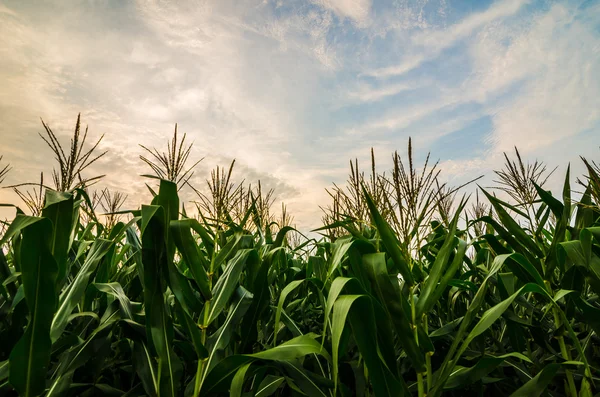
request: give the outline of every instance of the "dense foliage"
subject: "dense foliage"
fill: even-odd
[[[161,177],[151,203],[129,213],[129,221],[121,221],[117,210],[123,198],[102,193],[110,216],[97,216],[85,182],[68,155],[60,160],[66,164],[55,173],[56,189],[43,186],[29,199],[30,216],[21,211],[7,224],[0,241],[0,395],[93,396],[295,396],[512,395],[592,396],[598,387],[600,363],[600,179],[597,166],[584,160],[588,171],[579,200],[573,200],[568,170],[559,197],[539,186],[539,174],[519,163],[508,162],[507,171],[498,173],[515,202],[508,203],[481,189],[487,204],[478,201],[470,212],[465,199],[452,206],[453,190],[429,182],[419,182],[411,160],[407,173],[399,160],[390,180],[373,172],[371,182],[353,168],[353,195],[333,194],[338,200],[326,215],[330,223],[321,228],[324,238],[290,244],[291,227],[265,222],[258,198],[250,192],[234,219],[225,203],[213,212],[220,218],[188,217],[177,193],[190,174],[177,159],[190,153],[175,138],[167,154],[156,153],[159,165],[145,159]],[[214,193],[229,190],[229,175],[222,190],[213,174]],[[212,201],[209,193],[202,203],[207,209]],[[70,150],[76,158],[80,143]]]

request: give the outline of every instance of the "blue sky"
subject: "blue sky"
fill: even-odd
[[[319,227],[320,206],[328,203],[325,188],[346,179],[349,159],[356,158],[367,168],[370,148],[374,148],[381,169],[388,167],[394,150],[405,153],[408,137],[412,136],[418,159],[430,152],[440,163],[442,179],[454,185],[481,174],[489,175],[502,164],[502,153],[517,145],[526,158],[543,160],[559,169],[549,187],[557,186],[569,161],[577,174],[582,171],[578,155],[599,159],[600,135],[600,1],[536,1],[514,0],[482,1],[421,0],[185,1],[22,1],[0,0],[0,152],[14,167],[5,184],[33,180],[52,163],[51,155],[36,134],[41,131],[40,116],[64,139],[71,133],[78,111],[93,137],[105,133],[103,147],[111,152],[92,170],[108,174],[102,185],[129,193],[129,207],[148,199],[140,174],[147,173],[138,144],[163,147],[175,124],[195,142],[193,157],[204,158],[196,172],[195,183],[201,187],[211,168],[237,159],[234,177],[275,188],[279,199],[287,203],[301,229]],[[0,201],[15,201],[11,191],[1,190]],[[191,192],[184,192],[186,200],[193,200]]]

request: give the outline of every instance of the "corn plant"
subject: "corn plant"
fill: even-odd
[[[30,211],[31,215],[36,216],[40,215],[44,205],[44,180],[43,173],[41,173],[39,185],[35,186],[31,189],[23,191],[19,189],[22,185],[9,186],[19,197]],[[29,183],[24,185],[30,185]]]
[[[480,205],[477,212],[480,216],[467,224],[468,228],[480,222],[487,223],[486,234],[478,232],[473,240],[467,231],[458,229],[458,220],[465,203],[461,202],[448,227],[433,224],[418,257],[413,255],[409,263],[391,226],[381,214],[365,188],[363,193],[370,210],[375,236],[350,235],[325,246],[326,272],[321,274],[327,296],[323,333],[329,336],[332,351],[334,388],[343,394],[360,387],[379,395],[446,395],[491,392],[494,396],[506,393],[516,395],[591,395],[597,381],[597,337],[599,262],[598,203],[592,204],[590,192],[595,188],[591,183],[576,210],[573,225],[568,171],[560,201],[532,181],[538,200],[555,215],[557,222],[554,226],[544,217],[535,234],[546,238],[538,239],[515,221],[508,210],[526,216],[522,211],[482,190],[497,215],[494,219]],[[342,376],[340,359],[353,370]],[[466,255],[468,249],[476,251],[473,257]],[[367,370],[356,371],[363,364]],[[592,172],[591,181],[598,175]]]
[[[545,213],[537,210],[540,209],[536,185],[541,188],[546,183],[549,177],[553,174],[556,169],[549,171],[544,163],[536,160],[532,163],[524,162],[517,148],[515,148],[516,161],[510,159],[506,153],[504,153],[505,163],[503,168],[494,172],[498,178],[495,182],[493,189],[499,190],[507,194],[521,211],[512,214],[517,218],[521,218],[529,227],[532,234],[537,230]],[[552,217],[555,216],[546,208],[548,214]]]
[[[65,192],[77,188],[85,186],[89,186],[100,179],[105,175],[99,175],[87,178],[82,178],[82,172],[106,154],[106,151],[95,156],[94,152],[103,139],[103,135],[85,152],[84,147],[87,138],[88,130],[87,125],[83,136],[81,136],[81,121],[80,114],[78,114],[74,132],[70,142],[69,150],[66,154],[59,140],[55,134],[45,122],[41,120],[45,131],[45,135],[40,133],[39,135],[52,151],[59,166],[58,170],[54,169],[52,173],[54,183],[56,191]]]
[[[378,199],[363,178],[357,179],[364,220],[340,220],[319,229],[326,234],[334,227],[340,234],[290,245],[292,219],[285,208],[272,236],[273,217],[267,196],[250,195],[245,212],[235,219],[226,215],[226,228],[205,217],[188,217],[178,195],[188,168],[177,166],[180,172],[159,180],[151,202],[129,212],[118,209],[124,198],[114,194],[104,195],[104,211],[116,216],[109,221],[94,212],[102,206],[82,187],[61,191],[43,186],[42,210],[34,216],[18,212],[0,239],[0,395],[90,396],[103,395],[148,396],[456,396],[472,395],[593,396],[598,389],[600,312],[600,206],[594,192],[600,191],[599,174],[589,161],[588,174],[580,179],[585,190],[576,202],[571,196],[569,170],[558,197],[531,180],[538,219],[534,229],[513,219],[528,216],[520,203],[508,203],[480,188],[474,208],[467,212],[467,197],[451,203],[432,196],[437,207],[419,228],[419,238],[406,243],[404,234],[395,231],[385,188]],[[166,164],[179,156],[172,143]],[[434,185],[447,198],[453,190]]]
[[[127,199],[127,195],[117,191],[112,192],[107,188],[103,188],[100,193],[94,192],[94,197],[92,198],[92,202],[97,201],[101,209],[103,210],[105,219],[104,226],[108,234],[121,220],[123,214],[120,213],[122,207]]]
[[[238,184],[234,184],[231,179],[235,163],[234,159],[225,173],[225,167],[217,167],[211,171],[211,179],[206,181],[208,193],[204,193],[190,184],[200,201],[195,202],[197,210],[202,217],[213,220],[216,224],[217,228],[221,225],[225,225],[228,221],[228,217],[238,220],[242,219],[247,209],[244,199],[244,181]]]
[[[140,159],[149,166],[150,166],[157,178],[171,181],[177,183],[181,188],[185,185],[193,175],[193,168],[203,160],[198,160],[191,166],[186,169],[186,164],[194,143],[185,146],[186,133],[178,144],[177,131],[177,124],[175,124],[174,134],[171,143],[167,142],[167,151],[161,153],[155,148],[150,149],[143,145],[139,145],[151,155],[150,159],[144,156],[140,155]]]

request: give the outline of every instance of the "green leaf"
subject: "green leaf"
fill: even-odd
[[[40,395],[44,392],[47,369],[50,358],[51,349],[50,328],[57,301],[56,286],[58,271],[58,266],[51,253],[52,241],[52,224],[50,220],[43,218],[36,218],[36,222],[30,222],[22,231],[23,236],[20,261],[25,298],[29,312],[29,322],[25,332],[10,353],[10,382],[21,395],[27,397]]]
[[[559,219],[563,216],[564,206],[560,201],[553,197],[551,193],[545,190],[534,182],[533,183],[535,188],[542,201],[547,204],[556,218]]]
[[[327,277],[327,270],[326,263],[323,257],[317,256],[310,256],[308,259],[308,266],[313,269],[314,276],[324,282]],[[307,277],[311,277],[311,275],[307,274]]]
[[[288,361],[297,359],[310,354],[318,354],[330,361],[331,357],[319,342],[315,341],[313,335],[307,334],[290,340],[278,346],[258,353],[247,355],[235,355],[227,357],[216,365],[208,374],[204,380],[200,395],[203,396],[210,396],[224,384],[230,384],[229,380],[237,372],[239,368],[258,359],[262,360],[277,361]]]
[[[375,247],[370,243],[364,240],[359,240],[347,237],[338,239],[333,245],[333,254],[330,259],[329,268],[327,274],[327,278],[331,278],[334,274],[341,266],[345,256],[347,254],[351,257],[353,249],[362,254],[376,252]]]
[[[522,294],[528,292],[536,292],[545,294],[545,290],[537,284],[529,283],[522,287],[508,298],[495,305],[484,312],[479,321],[465,339],[463,346],[460,351],[459,355],[466,349],[468,345],[473,339],[487,330],[510,306],[517,297]]]
[[[418,345],[409,318],[409,314],[404,310],[408,305],[403,303],[403,298],[399,291],[399,288],[395,288],[390,277],[387,273],[385,261],[385,257],[383,253],[371,254],[363,255],[363,263],[366,269],[374,290],[379,300],[384,307],[395,328],[397,337],[416,370],[423,371],[425,363],[424,355]]]
[[[503,207],[509,207],[508,204],[489,194],[483,189],[481,189],[488,199],[494,208],[498,216],[502,223],[513,236],[525,247],[538,257],[543,257],[544,254],[531,238],[508,213]],[[514,211],[516,208],[510,208]]]
[[[364,186],[362,188],[364,197],[369,209],[371,216],[380,235],[387,252],[391,257],[407,285],[413,285],[414,281],[411,270],[405,260],[399,247],[399,243],[395,234],[390,226],[383,218],[377,209],[371,197],[370,197]]]
[[[140,341],[135,341],[133,345],[133,352],[132,360],[134,368],[143,385],[144,389],[148,395],[153,397],[159,394],[156,364],[155,364],[147,345]]]
[[[5,255],[0,245],[0,281],[2,285],[6,287],[9,294],[14,297],[17,292],[16,282],[17,276],[20,276],[20,272],[16,272],[12,273],[10,269]],[[0,291],[2,291],[1,287]]]
[[[48,397],[63,395],[72,381],[73,373],[79,368],[98,355],[101,349],[109,349],[110,342],[106,337],[110,332],[114,324],[121,318],[116,302],[112,302],[115,304],[109,306],[100,321],[100,325],[81,343],[70,348],[61,358],[61,364],[58,369],[58,374],[55,378],[48,392]]]
[[[252,364],[248,362],[248,364],[243,365],[238,369],[233,378],[231,383],[230,392],[230,397],[242,397],[243,389],[245,378],[247,372],[250,368]]]
[[[172,320],[165,303],[164,294],[166,287],[166,277],[168,263],[167,244],[165,236],[165,217],[163,207],[143,205],[142,210],[142,251],[143,271],[145,283],[144,294],[147,336],[152,348],[157,354],[159,362],[159,375],[158,375],[160,395],[173,397],[177,395],[181,364],[172,347],[173,333]]]
[[[458,326],[459,326],[464,317],[459,317],[445,324],[441,327],[430,333],[429,336],[431,338],[439,338],[443,336],[448,335],[453,332],[456,328]]]
[[[2,246],[8,242],[12,238],[16,236],[25,228],[30,225],[39,221],[39,217],[28,216],[23,214],[17,214],[6,230],[4,234],[0,240],[0,246]]]
[[[9,360],[5,360],[5,361],[0,362],[0,382],[2,382],[8,378],[9,374]]]
[[[376,323],[370,298],[366,295],[342,295],[336,301],[334,307],[334,317],[332,323],[332,340],[334,359],[334,380],[337,388],[337,350],[339,346],[339,340],[345,324],[346,318],[348,318],[352,327],[353,335],[360,352],[364,359],[371,378],[374,392],[376,397],[401,395],[406,388],[401,379],[396,378],[380,357],[379,348],[376,339],[377,331],[374,323]],[[385,346],[383,348],[390,348]]]
[[[236,291],[236,295],[232,302],[226,319],[219,329],[209,338],[207,345],[209,353],[206,365],[207,371],[210,371],[216,364],[222,354],[220,354],[229,344],[232,336],[235,329],[246,313],[252,302],[253,295],[243,287],[239,286]]]
[[[170,231],[169,226],[171,221],[177,220],[179,217],[179,199],[177,191],[177,185],[173,182],[166,180],[160,179],[159,194],[155,196],[152,202],[153,205],[157,205],[162,207],[164,212],[164,223],[165,227],[164,232],[164,237],[167,249],[167,261],[172,262],[175,251],[175,247],[174,242],[170,235]]]
[[[187,277],[184,276],[174,262],[168,262],[167,265],[168,278],[169,282],[169,287],[184,309],[192,313],[202,311],[203,306],[201,301],[192,289]]]
[[[416,314],[419,319],[422,314],[430,310],[435,300],[437,294],[434,293],[442,276],[453,271],[453,265],[447,272],[446,265],[449,260],[454,249],[459,240],[455,237],[456,227],[460,213],[457,211],[451,223],[444,242],[437,254],[434,262],[429,271],[428,276],[423,284],[416,307]],[[459,266],[462,261],[463,255],[457,258]],[[446,285],[438,285],[442,290],[445,289]],[[456,271],[457,266],[455,265],[453,275]],[[449,279],[446,280],[446,284]]]
[[[110,283],[93,283],[94,287],[100,291],[108,294],[112,296],[118,300],[123,314],[123,318],[133,320],[133,314],[131,306],[131,302],[125,293],[120,283],[116,282],[112,282]]]
[[[242,272],[247,264],[258,261],[258,253],[253,249],[243,249],[238,251],[234,257],[229,262],[225,270],[218,280],[213,289],[213,299],[209,309],[206,326],[210,325],[219,315],[226,306],[229,300],[236,289]]]
[[[252,351],[252,346],[250,346],[253,342],[257,341],[258,337],[257,324],[262,315],[269,304],[270,296],[268,276],[269,269],[271,268],[273,257],[282,250],[271,250],[267,255],[263,257],[262,262],[258,269],[252,277],[251,285],[247,286],[254,297],[251,306],[248,310],[247,314],[244,318],[241,327],[246,331],[242,334],[241,353],[248,353]]]
[[[239,233],[235,233],[234,235],[229,238],[225,245],[221,247],[214,260],[211,264],[210,272],[213,273],[229,258],[232,253],[234,253],[243,235]]]
[[[60,296],[59,305],[55,315],[52,321],[51,332],[52,341],[55,342],[62,334],[67,324],[67,321],[73,310],[77,306],[84,295],[89,283],[90,278],[104,257],[115,244],[111,241],[99,238],[94,241],[86,258],[75,278],[63,291]]]
[[[278,303],[275,317],[274,330],[274,340],[273,344],[276,345],[277,335],[278,333],[281,314],[283,308],[283,304],[288,295],[302,284],[306,280],[295,280],[286,285],[282,291],[281,291]]]
[[[290,226],[285,226],[279,230],[273,245],[274,249],[282,246],[286,234],[291,231],[297,230]]]
[[[231,381],[230,380],[237,372],[241,367],[254,361],[255,361],[250,355],[232,355],[219,362],[206,376],[204,380],[202,389],[200,391],[200,396],[210,396],[215,395],[216,392],[222,390],[223,386],[230,385]]]
[[[447,389],[453,389],[461,387],[477,382],[490,373],[507,359],[513,357],[531,363],[531,361],[524,355],[515,352],[499,356],[484,356],[473,366],[469,368],[461,368],[453,373],[449,378],[444,388]]]
[[[336,277],[333,281],[329,290],[324,314],[323,335],[324,340],[327,329],[330,324],[330,314],[338,297],[342,292],[343,289],[348,285],[350,291],[347,290],[348,293],[353,294],[360,294],[364,292],[361,287],[359,282],[354,278],[340,277]]]
[[[328,352],[314,339],[315,335],[311,334],[307,334],[292,339],[281,344],[273,348],[260,352],[249,355],[249,356],[260,359],[273,360],[280,360],[289,361],[310,354],[318,354],[324,357],[331,362],[331,358]]]
[[[339,348],[341,337],[345,327],[348,314],[354,301],[364,295],[348,295],[353,297],[352,298],[344,299],[335,302],[335,309],[332,322],[332,351],[334,388],[334,395],[337,395],[339,364],[338,366],[339,356]]]
[[[190,225],[195,232],[199,235],[203,243],[208,255],[208,258],[212,258],[214,254],[215,244],[214,240],[209,234],[206,228],[204,227],[197,221],[192,219]]]
[[[507,260],[507,264],[510,266],[511,262],[515,262],[523,268],[527,273],[530,276],[531,280],[538,284],[541,288],[547,289],[543,279],[541,275],[538,271],[523,255],[516,253],[510,254]],[[522,279],[521,281],[525,282],[529,282],[530,280]],[[517,275],[516,271],[514,275]]]
[[[191,233],[191,223],[197,221],[189,219],[183,219],[185,220],[173,221],[170,224],[171,234],[179,251],[189,268],[203,296],[206,300],[210,300],[212,296],[206,271],[210,266],[208,262],[201,253]]]
[[[575,219],[575,230],[577,234],[579,230],[592,226],[594,219],[594,207],[592,206],[591,193],[591,186],[588,184],[587,188],[579,201],[576,206],[577,208]]]
[[[304,394],[310,397],[326,397],[327,395],[322,391],[322,387],[316,384],[314,380],[308,375],[308,371],[301,367],[290,362],[284,362],[278,362],[278,365],[284,369],[293,380],[297,383],[301,390]],[[288,385],[292,385],[289,379],[288,380]]]
[[[445,384],[448,378],[451,374],[458,360],[466,348],[464,340],[468,328],[478,312],[485,299],[489,284],[489,280],[503,267],[510,254],[496,256],[487,274],[474,297],[470,303],[468,308],[460,324],[459,329],[453,339],[452,345],[447,352],[443,362],[438,372],[439,374],[433,387],[429,394],[432,396],[441,396]],[[462,342],[463,349],[456,355],[456,352]]]
[[[259,385],[255,395],[257,397],[266,397],[270,396],[276,392],[279,387],[285,380],[285,378],[281,376],[267,375]]]
[[[58,192],[47,189],[45,199],[45,206],[42,211],[42,216],[51,220],[53,225],[53,231],[51,245],[51,251],[58,265],[58,269],[57,284],[61,286],[67,274],[67,256],[70,245],[71,237],[71,229],[73,225],[73,212],[74,202],[72,193]]]
[[[546,389],[558,371],[560,369],[561,365],[557,363],[552,363],[545,366],[537,375],[522,386],[510,395],[516,397],[520,396],[537,397],[541,395]]]

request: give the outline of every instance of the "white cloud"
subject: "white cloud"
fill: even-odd
[[[364,83],[359,83],[357,89],[347,93],[347,98],[352,102],[375,102],[393,96],[395,96],[403,92],[417,88],[422,85],[405,83],[401,83],[385,85],[376,88]]]
[[[447,14],[444,2],[398,0],[392,5],[378,3],[376,11],[370,1],[294,0],[290,3],[256,0],[190,1],[172,2],[139,0],[136,14],[123,14],[118,26],[104,8],[92,13],[82,7],[67,7],[58,11],[44,4],[34,8],[26,5],[0,6],[0,47],[0,138],[11,143],[0,150],[15,167],[8,182],[36,179],[40,169],[48,168],[49,152],[37,137],[41,115],[63,139],[70,133],[79,110],[94,137],[106,132],[104,145],[111,153],[97,168],[109,174],[103,184],[125,190],[136,206],[146,190],[137,175],[148,171],[137,157],[141,152],[138,142],[163,148],[176,123],[194,144],[193,158],[206,157],[197,172],[198,182],[216,165],[228,164],[235,156],[240,178],[261,179],[278,188],[300,225],[306,228],[319,226],[319,206],[328,204],[324,188],[345,179],[348,159],[357,157],[367,165],[370,146],[382,160],[379,169],[386,169],[391,151],[404,148],[410,134],[416,150],[426,152],[438,137],[460,130],[485,115],[492,118],[494,130],[486,157],[456,159],[440,163],[449,177],[457,179],[499,165],[498,154],[516,144],[526,152],[559,155],[566,139],[598,126],[600,60],[597,28],[600,14],[597,7],[585,11],[559,4],[522,17],[525,1],[511,0],[495,2],[486,11],[470,14],[444,29]],[[454,153],[431,153],[446,159]],[[414,79],[403,76],[417,68]],[[7,194],[0,189],[0,202]]]
[[[402,75],[418,67],[427,59],[425,55],[421,54],[417,54],[412,56],[400,63],[401,64],[381,68],[365,72],[364,75],[380,78]]]
[[[249,37],[253,34],[279,42],[279,50],[289,50],[298,51],[317,59],[326,69],[335,69],[340,65],[334,49],[327,41],[327,35],[333,23],[332,12],[328,11],[322,12],[303,6],[288,14],[275,16],[268,7],[269,3],[252,0],[238,2],[203,2],[198,6],[193,2],[185,2],[171,3],[152,0],[136,2],[146,23],[169,45],[181,48],[186,51],[205,56],[207,51],[218,51],[226,52],[232,48],[231,41],[246,42],[254,41]],[[338,10],[349,10],[353,8],[339,7],[333,2]],[[229,60],[234,60],[236,54],[231,54]]]
[[[48,122],[61,139],[71,134],[76,113],[81,110],[84,122],[89,124],[92,137],[107,132],[102,147],[110,153],[91,170],[109,174],[102,184],[129,193],[131,207],[136,207],[147,191],[138,175],[149,172],[136,156],[142,153],[137,143],[163,148],[177,121],[181,133],[188,132],[188,141],[195,141],[194,158],[206,157],[197,175],[206,174],[224,156],[237,159],[239,174],[249,180],[258,179],[279,189],[279,199],[288,201],[300,224],[313,226],[318,206],[312,206],[321,193],[317,183],[311,181],[314,171],[299,173],[298,159],[290,153],[302,130],[302,121],[299,117],[318,92],[315,88],[321,73],[327,73],[326,63],[335,59],[325,41],[331,20],[331,11],[292,14],[287,19],[274,21],[282,30],[286,48],[261,28],[262,19],[244,19],[244,14],[260,13],[252,3],[228,8],[220,3],[197,8],[195,3],[140,2],[139,16],[117,34],[108,32],[99,39],[95,33],[96,24],[106,24],[101,12],[84,21],[78,8],[56,18],[43,18],[46,22],[38,27],[34,22],[36,12],[54,12],[40,9],[23,16],[3,9],[0,13],[0,36],[9,39],[0,41],[0,77],[3,88],[0,92],[1,138],[10,140],[10,148],[1,150],[16,168],[9,176],[8,183],[27,181],[37,178],[40,169],[48,169],[51,162],[48,151],[36,135],[40,128],[39,115]],[[0,203],[11,192],[0,190]],[[70,18],[74,23],[63,23]]]
[[[458,23],[451,26],[447,29],[436,31],[424,31],[414,35],[413,42],[417,45],[439,50],[449,47],[457,41],[466,38],[476,30],[496,20],[516,14],[521,8],[529,2],[529,0],[505,0],[496,2],[487,10],[467,16]]]
[[[417,123],[425,120],[443,109],[452,108],[462,103],[462,100],[456,92],[446,94],[438,95],[427,101],[421,100],[415,104],[409,103],[394,107],[394,108],[383,113],[379,113],[363,123],[346,131],[352,135],[367,135],[375,133],[387,133],[406,129],[413,126]],[[437,128],[437,124],[431,131],[419,135],[427,139],[438,138],[448,132],[443,128]],[[455,125],[460,124],[464,121],[465,115],[461,115],[454,120],[450,120],[449,125]],[[474,117],[469,114],[465,117],[471,121]]]
[[[472,159],[452,160],[447,160],[440,162],[438,166],[441,171],[444,178],[453,178],[476,173],[481,174],[492,169],[493,165],[489,158],[470,158]]]
[[[136,64],[140,64],[145,65],[152,68],[161,63],[167,61],[167,57],[154,51],[148,47],[148,45],[142,42],[137,42],[133,44],[133,49],[131,50],[130,61]]]
[[[405,52],[404,58],[399,64],[375,69],[362,73],[365,75],[382,78],[402,75],[420,66],[425,62],[429,61],[438,57],[443,50],[448,48],[453,45],[458,41],[469,37],[475,31],[496,20],[513,15],[519,11],[530,0],[505,0],[494,3],[488,10],[473,14],[446,29],[434,30],[430,29],[426,29],[411,36],[410,41],[410,46]]]
[[[452,104],[445,101],[437,101],[435,102],[421,104],[404,108],[401,112],[394,111],[392,115],[382,117],[368,123],[363,127],[367,130],[393,130],[405,128],[409,126],[413,123],[421,119],[442,108]]]
[[[16,16],[17,14],[13,11],[4,5],[2,4],[0,4],[0,13],[7,14],[11,16]]]
[[[434,100],[417,105],[401,105],[354,130],[360,132],[409,129],[411,134],[415,132],[414,123],[430,118],[440,110],[470,104],[484,107],[475,114],[479,117],[487,114],[492,117],[493,133],[488,141],[495,153],[511,150],[516,144],[525,154],[539,148],[549,146],[566,137],[572,137],[597,126],[600,121],[600,50],[597,32],[594,27],[600,20],[587,10],[585,18],[576,7],[555,5],[546,11],[537,13],[525,23],[488,23],[502,16],[509,15],[519,9],[521,2],[501,3],[503,7],[494,6],[482,15],[478,14],[459,24],[465,24],[451,36],[456,37],[465,32],[484,26],[477,35],[467,40],[467,63],[471,71],[467,78],[439,90]],[[444,122],[432,126],[426,141],[444,136],[445,124],[450,128],[465,124],[451,121],[464,119],[464,110]]]
[[[538,147],[546,146],[566,137],[573,136],[595,126],[600,120],[600,45],[598,45],[597,32],[577,19],[577,11],[561,5],[555,5],[546,13],[535,18],[532,25],[518,34],[499,29],[483,31],[472,47],[475,74],[469,84],[472,94],[476,100],[484,102],[511,89],[510,94],[500,100],[499,104],[492,106],[494,128],[493,141],[497,151],[506,151],[516,144],[524,151],[530,151]]]
[[[325,8],[333,10],[336,14],[343,18],[350,18],[360,27],[364,27],[368,25],[370,16],[371,0],[311,0],[315,3]]]

